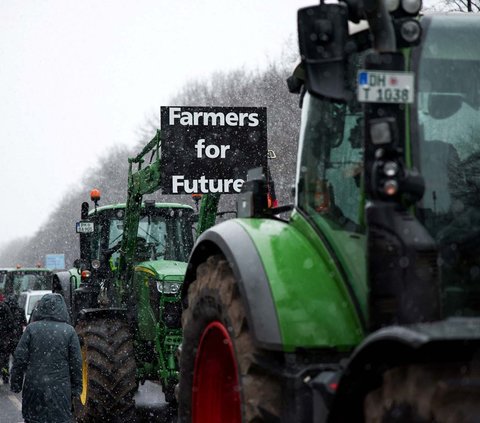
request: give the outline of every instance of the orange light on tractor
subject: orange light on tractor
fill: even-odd
[[[198,212],[199,204],[200,199],[201,201],[202,195],[201,193],[192,193],[191,195],[193,200],[194,200],[196,208],[197,213]]]
[[[90,194],[91,198],[91,201],[95,202],[95,203],[99,201],[101,199],[101,195],[100,190],[95,188],[96,189],[92,189]]]
[[[273,198],[271,194],[269,193],[267,193],[267,207],[270,208],[274,208],[278,207],[278,200]]]

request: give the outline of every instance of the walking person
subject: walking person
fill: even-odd
[[[27,324],[25,313],[25,310],[19,306],[18,299],[18,295],[12,294],[6,297],[5,302],[9,307],[12,314],[13,320],[13,328],[11,333],[8,352],[9,356],[13,354],[18,343]]]
[[[80,346],[78,337],[74,329],[70,324],[66,304],[61,294],[47,294],[39,301],[35,316],[35,321],[28,324],[13,355],[13,363],[11,371],[11,390],[16,393],[23,390],[22,401],[22,413],[25,423],[70,423],[72,419],[72,398],[80,395],[82,388],[82,367]]]
[[[8,305],[4,302],[0,302],[0,371],[2,380],[4,384],[8,384],[8,372],[9,360],[11,345],[11,338],[13,333],[14,327],[14,322],[12,314],[10,309]]]

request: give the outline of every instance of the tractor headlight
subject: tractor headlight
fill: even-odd
[[[414,15],[418,14],[422,6],[422,1],[420,0],[402,0],[401,4],[404,11],[410,14]]]
[[[408,19],[401,23],[400,29],[400,33],[402,37],[406,42],[411,43],[418,41],[422,33],[421,27],[419,22],[413,19]]]
[[[400,0],[387,0],[386,3],[386,5],[388,12],[393,12],[397,10],[399,8],[400,4]]]
[[[167,281],[157,281],[157,289],[160,293],[165,294],[177,294],[179,291],[181,286],[181,282]]]

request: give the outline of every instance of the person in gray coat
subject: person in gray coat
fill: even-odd
[[[72,419],[72,397],[78,397],[82,390],[82,363],[80,346],[78,337],[74,329],[69,323],[69,318],[64,298],[59,294],[46,294],[39,302],[35,314],[35,321],[27,326],[14,352],[10,384],[12,392],[20,392],[23,388],[22,403],[22,413],[25,423],[70,423]]]
[[[2,380],[4,384],[8,384],[8,369],[10,352],[11,338],[12,334],[14,330],[14,323],[13,316],[10,309],[4,300],[3,302],[0,302],[0,372]]]

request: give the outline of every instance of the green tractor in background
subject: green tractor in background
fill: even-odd
[[[52,272],[50,269],[38,267],[24,267],[18,266],[15,268],[4,268],[0,269],[0,301],[9,296],[10,295],[18,295],[22,292],[30,290],[52,290]]]
[[[180,360],[179,421],[197,423],[255,423],[263,422],[328,423],[387,423],[400,422],[471,423],[480,421],[480,179],[480,68],[480,15],[419,15],[421,0],[346,0],[337,4],[322,4],[299,10],[298,18],[301,64],[289,80],[290,91],[300,93],[303,113],[299,144],[295,203],[288,221],[276,216],[285,209],[267,210],[264,179],[253,173],[238,204],[239,216],[205,231],[196,241],[182,288],[183,336]]]
[[[117,204],[99,207],[100,192],[93,189],[91,197],[96,207],[91,211],[87,202],[82,204],[81,221],[77,223],[77,230],[80,234],[80,259],[75,261],[75,269],[55,274],[53,291],[63,293],[81,343],[83,362],[83,392],[75,404],[76,421],[85,422],[133,421],[135,417],[134,396],[139,382],[147,380],[160,381],[167,402],[175,402],[174,389],[178,381],[178,367],[175,355],[182,338],[180,293],[189,255],[193,246],[193,226],[198,220],[192,207],[183,204],[143,201],[143,196],[157,191],[161,186],[160,135],[159,131],[136,158],[129,159],[128,192],[126,204]],[[204,196],[201,201],[200,225],[205,228],[214,223],[218,197]],[[145,155],[152,155],[149,165],[143,166]]]

